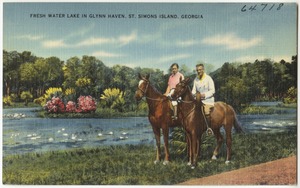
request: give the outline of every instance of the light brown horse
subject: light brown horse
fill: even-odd
[[[161,136],[160,130],[162,129],[164,144],[165,158],[163,164],[166,165],[170,160],[169,148],[168,143],[169,131],[169,127],[182,126],[182,118],[180,113],[178,113],[178,119],[173,121],[172,116],[173,113],[170,107],[170,102],[168,98],[156,90],[151,84],[149,80],[149,73],[145,78],[139,74],[139,79],[140,79],[137,90],[135,94],[136,101],[138,101],[145,97],[148,105],[149,111],[148,118],[154,132],[156,141],[156,159],[154,162],[155,164],[159,162],[161,158],[160,143],[160,134]],[[189,145],[191,149],[189,149],[191,156],[196,156],[195,159],[197,159],[197,155],[198,139],[196,136],[197,130],[201,126],[194,126],[194,124],[186,124],[184,128],[186,131],[187,137],[190,143]]]
[[[223,142],[223,137],[219,129],[223,126],[225,130],[226,136],[226,145],[227,151],[226,164],[230,163],[231,157],[231,153],[232,137],[231,132],[233,127],[235,128],[236,132],[241,133],[243,132],[242,128],[238,122],[234,109],[229,105],[223,102],[215,102],[214,109],[211,113],[211,127],[213,131],[217,141],[217,145],[213,153],[212,159],[216,160],[219,153],[220,148]],[[193,123],[193,118],[194,120],[193,113],[196,116],[200,116],[204,119],[203,109],[203,105],[200,100],[200,103],[195,100],[190,89],[189,85],[190,78],[186,78],[185,80],[181,80],[177,85],[173,94],[171,98],[177,98],[181,97],[182,101],[179,106],[183,109],[179,110],[183,113],[190,113],[190,115],[183,114],[183,122],[188,123]],[[207,128],[206,124],[201,123],[199,126],[199,122],[198,125],[199,127],[201,124],[201,129],[200,134],[202,135]]]

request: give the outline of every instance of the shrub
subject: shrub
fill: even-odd
[[[68,101],[67,105],[66,106],[66,112],[72,112],[70,113],[75,112],[76,112],[77,108],[76,110],[76,103],[72,101]]]
[[[40,104],[40,105],[44,107],[45,106],[47,101],[52,100],[53,97],[57,97],[62,98],[63,95],[62,88],[57,88],[51,87],[47,89],[44,95],[38,98],[34,99],[34,103]]]
[[[125,99],[124,100],[125,93],[119,89],[117,88],[109,88],[104,90],[104,94],[101,95],[100,99],[104,100],[105,102],[106,107],[114,109],[119,111],[120,112],[124,111]]]
[[[33,95],[28,91],[23,91],[21,94],[21,99],[24,100],[25,100],[25,106],[27,106],[29,101],[29,100],[33,98]]]
[[[49,100],[53,98],[54,97],[59,97],[61,98],[63,94],[62,89],[63,88],[59,88],[51,87],[47,89],[44,95],[44,98],[47,100]]]
[[[96,104],[95,99],[94,99],[90,96],[80,96],[78,99],[78,105],[77,112],[85,113],[90,112],[95,112],[96,110]]]
[[[294,87],[292,87],[288,89],[287,94],[287,95],[284,99],[284,103],[289,104],[293,103],[297,103],[297,89]]]
[[[4,97],[3,98],[3,105],[10,106],[13,104],[13,101],[11,96],[6,96]]]
[[[76,99],[76,92],[74,88],[67,88],[64,93],[64,97],[65,101],[75,101]]]
[[[33,102],[37,104],[41,104],[39,105],[44,106],[45,105],[47,101],[45,97],[43,96],[40,97],[35,99],[34,100]]]
[[[44,107],[47,112],[52,113],[58,113],[65,112],[65,106],[61,99],[58,97],[52,97],[52,99],[46,103],[46,105]]]

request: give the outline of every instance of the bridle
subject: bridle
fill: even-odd
[[[146,82],[147,84],[145,90],[144,90],[138,86],[138,90],[140,90],[142,92],[143,96],[141,97],[145,97],[147,99],[155,101],[163,101],[163,99],[156,99],[148,97],[145,95],[147,91],[150,84],[150,82],[149,81],[145,79],[140,79]]]
[[[182,94],[185,93],[188,87],[189,86],[185,86],[181,88],[178,93],[180,94],[176,94],[178,95],[174,98],[177,98],[178,102],[188,103],[192,103],[195,101],[185,101],[181,99],[179,99]],[[180,82],[179,84],[181,84]]]
[[[143,93],[143,96],[145,96],[145,94],[147,91],[148,87],[150,83],[148,80],[144,79],[141,79],[146,82],[147,82],[147,86],[146,86],[145,90],[141,89],[138,85],[138,89]]]

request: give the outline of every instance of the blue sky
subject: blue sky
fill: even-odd
[[[297,5],[293,3],[284,3],[282,7],[279,2],[273,6],[273,2],[266,5],[259,3],[254,4],[236,3],[111,3],[98,3],[94,2],[86,3],[9,3],[5,2],[3,6],[3,49],[9,51],[15,50],[19,52],[27,50],[40,57],[56,56],[65,61],[71,57],[76,56],[80,58],[84,55],[95,56],[108,66],[119,64],[131,67],[140,67],[157,68],[166,71],[171,64],[175,62],[193,68],[199,61],[213,65],[215,70],[227,62],[253,62],[257,59],[269,58],[277,62],[281,60],[291,61],[291,56],[297,54]],[[200,15],[202,18],[192,19],[182,19],[181,15]],[[47,14],[64,14],[64,18],[49,18]],[[109,14],[123,14],[126,18],[108,18]],[[138,18],[139,14],[156,16],[156,18]],[[162,14],[166,16],[176,14],[178,18],[159,18]],[[45,18],[33,18],[32,14],[45,14]],[[79,14],[79,18],[66,18],[71,14]],[[107,18],[90,18],[101,14]],[[250,11],[250,7],[256,5],[256,10]],[[129,18],[129,14],[134,14],[135,18]],[[82,14],[86,14],[88,18],[82,18]]]

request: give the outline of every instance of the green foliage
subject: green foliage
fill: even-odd
[[[159,92],[164,92],[167,87],[168,74],[159,69],[145,68],[136,67],[136,69],[121,65],[115,65],[111,68],[106,66],[102,61],[92,56],[70,57],[65,63],[56,57],[43,58],[34,56],[31,52],[26,51],[19,53],[15,51],[9,52],[3,50],[3,96],[19,95],[23,90],[27,90],[31,92],[36,102],[44,103],[44,100],[38,98],[44,95],[47,88],[55,88],[60,87],[64,90],[72,87],[76,92],[65,98],[76,99],[81,95],[90,95],[96,98],[100,98],[106,88],[118,88],[124,92],[124,104],[122,100],[118,102],[119,106],[113,107],[124,111],[133,111],[138,107],[134,100],[134,92],[137,88],[138,82],[138,73],[151,75],[150,80]],[[297,55],[292,57],[291,62],[280,61],[276,62],[266,59],[265,60],[246,63],[232,62],[234,63],[225,62],[222,67],[212,73],[213,66],[208,62],[204,63],[207,71],[214,78],[216,90],[215,96],[216,100],[226,102],[232,105],[235,109],[239,110],[242,105],[246,105],[254,101],[282,100],[286,97],[285,102],[294,102],[295,98],[287,95],[289,88],[297,88]],[[193,78],[192,71],[195,66],[189,67],[183,64],[179,66],[184,74]]]
[[[22,155],[13,155],[3,157],[3,184],[22,185],[174,185],[193,178],[205,177],[211,175],[273,160],[297,155],[297,132],[289,132],[288,133],[233,135],[232,162],[228,165],[225,164],[226,147],[222,147],[219,159],[215,161],[210,160],[214,143],[209,136],[206,151],[201,150],[201,159],[198,163],[196,169],[192,170],[186,165],[187,159],[181,155],[177,155],[173,147],[170,148],[172,161],[167,167],[161,163],[156,165],[152,164],[155,158],[155,147],[152,145],[144,145],[106,146],[94,148],[71,149],[59,151],[51,151],[43,153],[29,153]]]
[[[90,85],[91,83],[91,79],[87,78],[80,78],[76,80],[75,85],[79,87],[86,87]]]
[[[104,89],[104,94],[101,95],[100,99],[105,101],[106,108],[107,107],[113,109],[114,109],[120,112],[124,111],[124,107],[125,101],[124,97],[125,93],[119,89],[117,88],[109,88],[105,90]]]
[[[29,101],[30,100],[34,97],[33,96],[29,91],[23,91],[21,94],[21,99],[25,101],[25,106],[27,106]]]
[[[294,87],[292,87],[288,89],[286,96],[284,99],[284,103],[290,104],[293,103],[297,103],[297,89]]]
[[[176,153],[178,155],[184,156],[187,152],[186,135],[184,129],[180,127],[175,127],[177,128],[174,128],[172,133],[172,137],[170,141],[172,146],[174,149],[174,153]],[[213,148],[215,143],[215,138],[211,136],[207,136],[205,133],[202,135],[201,144],[201,149],[199,149],[203,152],[202,155],[206,157],[204,158],[209,158],[212,153],[211,149],[209,148]]]
[[[294,70],[297,66],[297,56],[293,56],[293,61],[289,63],[282,61],[279,63],[274,62],[269,59],[266,59],[262,61],[257,60],[253,63],[224,63],[223,66],[211,74],[215,82],[216,91],[215,96],[217,100],[226,102],[232,105],[237,110],[241,109],[242,105],[246,105],[254,101],[267,101],[282,100],[289,88],[293,87],[297,87],[296,80],[298,79]]]
[[[76,101],[76,92],[74,88],[67,88],[64,92],[64,97],[65,101]]]
[[[51,87],[47,89],[44,95],[38,98],[34,99],[34,103],[39,104],[42,106],[43,106],[47,103],[46,102],[52,99],[52,97],[60,97],[60,99],[63,95],[62,88]]]
[[[3,105],[6,106],[11,106],[13,103],[12,97],[10,96],[4,96],[3,99]]]
[[[45,105],[47,101],[45,97],[43,96],[40,97],[35,99],[34,100],[33,102],[42,106],[44,106]]]
[[[258,106],[254,106],[250,105],[250,106],[243,108],[240,113],[243,114],[274,114],[276,111],[276,109],[272,107],[266,107]]]

